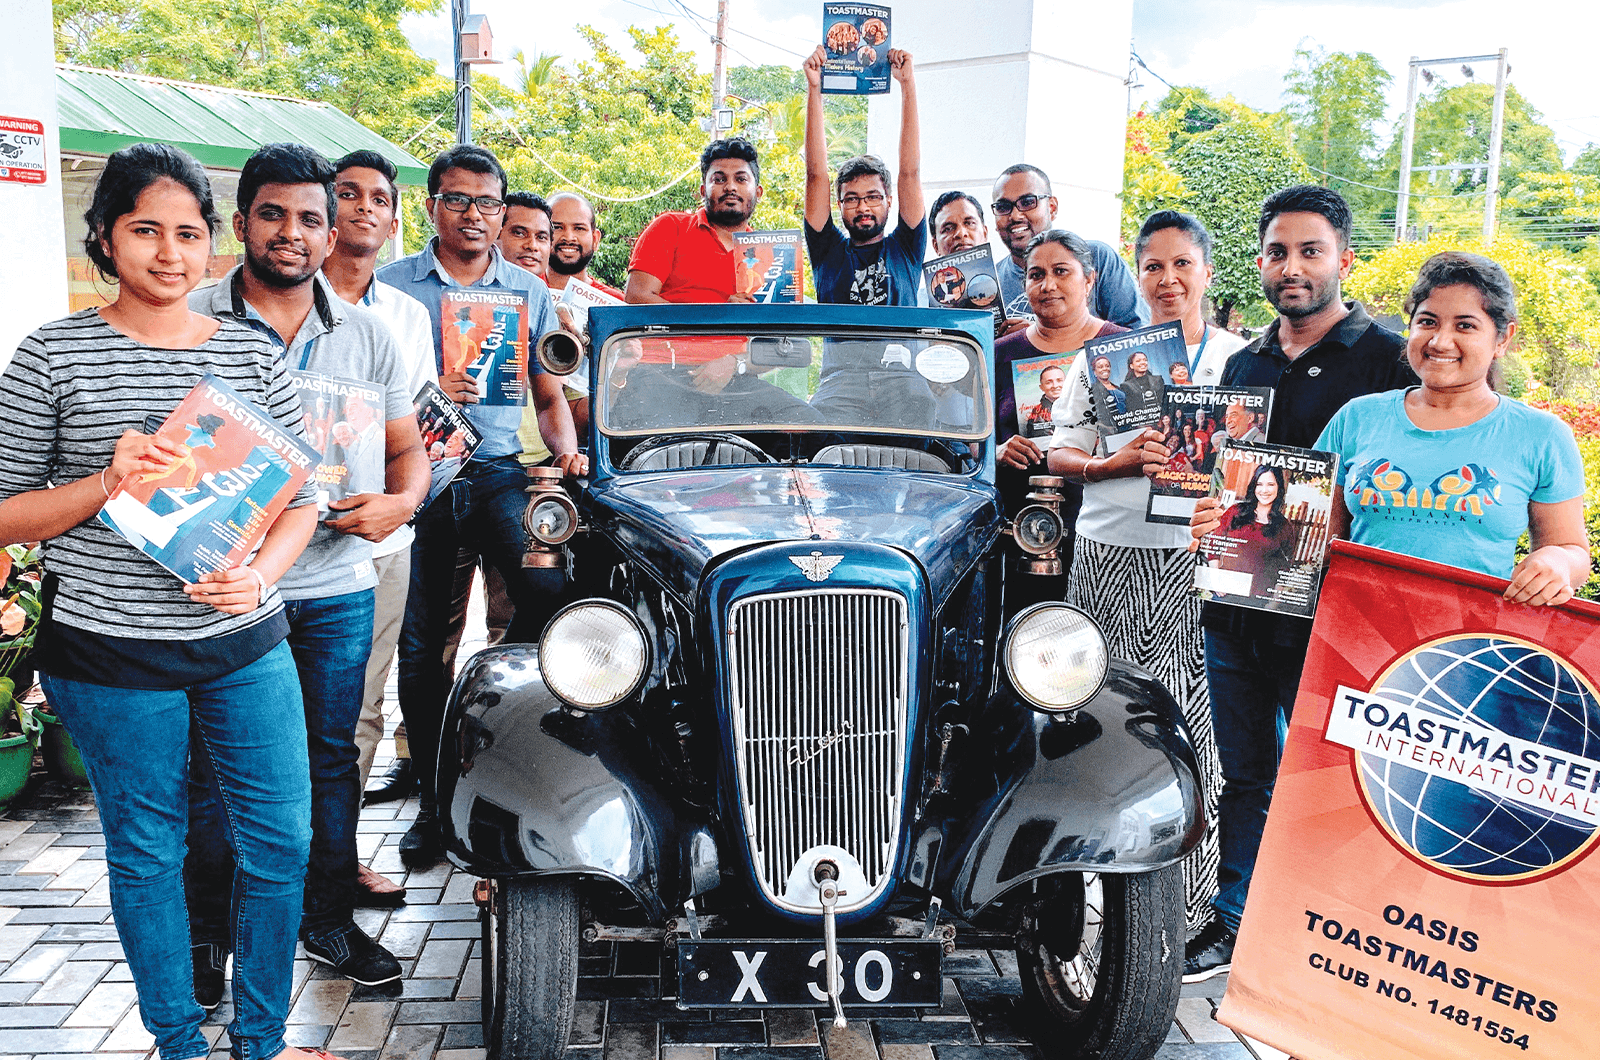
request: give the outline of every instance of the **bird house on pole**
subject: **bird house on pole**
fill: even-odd
[[[480,14],[469,14],[464,19],[460,34],[460,62],[467,64],[482,64],[495,63],[492,47],[492,32],[487,18]]]

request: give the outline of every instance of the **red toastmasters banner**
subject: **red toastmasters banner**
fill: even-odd
[[[1506,604],[1503,580],[1336,541],[1219,1021],[1303,1060],[1450,1060],[1524,1057],[1568,1060],[1590,1053],[1600,1005],[1600,861],[1591,857],[1600,823],[1600,607],[1577,600],[1558,608]]]

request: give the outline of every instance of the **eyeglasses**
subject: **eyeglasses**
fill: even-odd
[[[999,199],[990,204],[995,216],[1008,215],[1015,209],[1026,212],[1035,208],[1041,200],[1040,196],[1033,194],[1026,194],[1015,200]]]
[[[881,192],[870,192],[864,195],[847,195],[840,198],[840,207],[855,208],[863,206],[872,207],[878,206],[884,203],[885,197]]]
[[[451,212],[464,213],[470,205],[476,204],[481,214],[487,216],[497,215],[505,210],[506,204],[502,199],[486,196],[475,197],[457,193],[441,193],[430,197]]]

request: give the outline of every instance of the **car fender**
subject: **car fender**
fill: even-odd
[[[719,881],[718,858],[709,820],[665,791],[659,760],[649,757],[649,741],[624,705],[590,715],[566,709],[544,683],[534,645],[509,645],[481,651],[468,660],[451,693],[443,728],[438,781],[444,840],[452,860],[475,875],[502,878],[558,873],[601,876],[619,883],[656,918]]]
[[[979,760],[986,754],[992,765],[989,790],[972,798],[955,797],[949,805],[968,810],[947,818],[935,890],[958,915],[974,916],[1006,892],[1041,876],[1064,871],[1144,872],[1173,863],[1197,844],[1206,826],[1195,755],[1178,707],[1153,675],[1115,661],[1104,688],[1084,706],[1063,716],[1034,712],[1007,690],[991,700],[984,715],[1000,724],[973,726],[974,737],[988,743],[971,749]]]

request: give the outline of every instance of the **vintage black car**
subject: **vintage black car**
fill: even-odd
[[[941,959],[968,928],[1014,934],[1027,1016],[1040,1049],[1050,1057],[1149,1058],[1161,1044],[1176,1008],[1184,947],[1179,860],[1205,828],[1193,751],[1175,703],[1151,675],[1108,658],[1102,634],[1089,618],[1063,603],[1018,604],[1039,572],[1059,571],[1059,480],[1037,479],[1028,506],[1008,520],[995,484],[991,317],[981,312],[807,306],[631,306],[590,312],[591,476],[569,495],[553,478],[533,482],[528,564],[571,564],[578,597],[551,620],[539,644],[503,645],[472,657],[456,680],[447,715],[438,781],[451,860],[482,878],[485,1036],[491,1058],[555,1058],[571,1029],[580,939],[662,939],[665,992],[681,1007],[817,1006],[844,1022],[855,1006],[938,1006]]]

